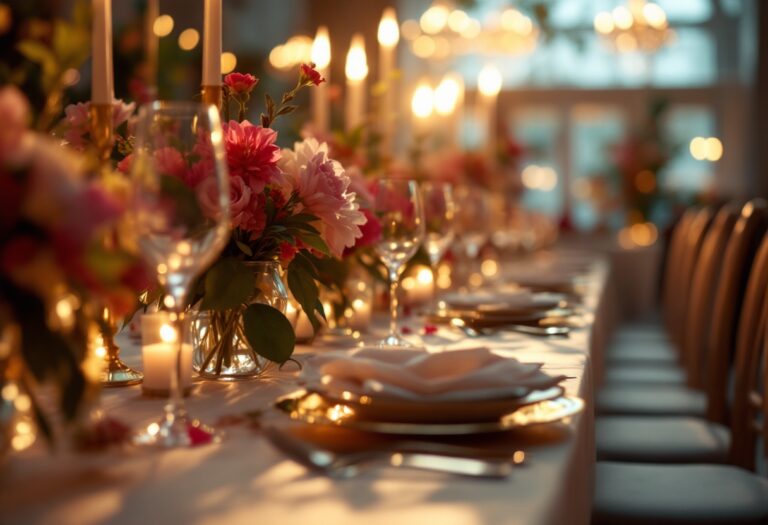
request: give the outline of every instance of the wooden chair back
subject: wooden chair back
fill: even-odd
[[[708,230],[715,215],[715,210],[710,207],[703,207],[697,211],[687,230],[682,249],[676,277],[674,311],[677,312],[673,330],[670,335],[679,348],[683,348],[686,335],[685,324],[691,292],[694,270],[700,258],[700,253]]]
[[[765,395],[760,395],[760,373],[768,373],[768,367],[764,371],[761,362],[765,353],[765,346],[768,342],[766,335],[768,312],[768,234],[765,234],[754,259],[742,306],[737,337],[734,370],[734,386],[731,425],[730,462],[747,469],[754,470],[755,456],[755,445],[760,429],[754,423],[759,417],[764,404]],[[768,432],[768,428],[763,428],[763,432]]]
[[[716,288],[721,271],[723,256],[731,233],[739,217],[739,206],[734,203],[728,203],[719,210],[704,240],[698,262],[693,271],[691,290],[684,326],[685,331],[681,357],[686,369],[689,386],[699,389],[703,383],[703,365],[704,349],[709,326],[711,321]]]
[[[684,255],[684,248],[688,230],[695,217],[698,210],[692,207],[687,210],[682,216],[674,228],[670,240],[670,244],[665,264],[662,292],[662,305],[664,320],[668,333],[672,333],[677,322],[675,304],[677,297],[677,288],[679,281],[678,277],[680,266],[680,262]]]
[[[744,205],[726,249],[716,295],[706,348],[705,383],[708,401],[707,417],[715,422],[726,423],[728,418],[728,385],[731,360],[733,356],[736,336],[736,327],[739,320],[744,296],[754,259],[760,243],[768,227],[768,203],[761,199],[755,199]]]

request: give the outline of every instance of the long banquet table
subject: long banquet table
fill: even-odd
[[[40,443],[0,465],[0,524],[40,523],[89,525],[102,523],[265,524],[393,524],[438,523],[442,525],[509,524],[589,524],[592,494],[594,457],[593,422],[593,377],[615,315],[607,261],[572,252],[553,252],[536,260],[536,268],[546,273],[581,265],[587,325],[563,339],[540,339],[512,333],[470,340],[446,328],[421,339],[430,350],[482,344],[525,361],[542,361],[547,372],[569,376],[564,385],[568,394],[582,397],[586,403],[585,411],[560,425],[556,440],[539,434],[502,436],[495,439],[521,440],[514,444],[525,451],[527,460],[505,481],[463,478],[439,473],[390,468],[370,471],[355,479],[335,480],[311,472],[281,454],[250,425],[230,425],[221,445],[160,452],[125,450],[76,455],[62,451],[51,456]],[[231,383],[199,382],[187,404],[192,414],[211,423],[226,415],[264,409],[277,396],[297,389],[295,373],[274,371],[260,380]],[[158,418],[164,401],[142,397],[140,387],[103,390],[101,405],[106,413],[137,427]],[[123,339],[123,356],[129,364],[140,366],[138,349]],[[301,347],[296,351],[299,361],[308,359],[321,348]],[[419,334],[423,321],[411,318],[403,322]]]

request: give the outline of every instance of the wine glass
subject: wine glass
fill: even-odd
[[[412,344],[400,337],[397,328],[397,316],[398,304],[397,293],[400,276],[407,262],[414,256],[425,237],[424,214],[421,197],[417,182],[410,180],[382,179],[377,181],[374,191],[373,211],[381,223],[382,229],[380,240],[375,244],[375,250],[387,269],[390,286],[390,320],[389,335],[378,344],[383,347],[412,347]]]
[[[424,209],[426,235],[424,244],[429,258],[435,287],[437,283],[437,267],[445,252],[453,240],[454,236],[454,226],[455,206],[453,198],[453,189],[450,184],[442,182],[422,182],[420,187]],[[436,292],[433,296],[433,310],[436,303]]]
[[[165,304],[171,311],[175,329],[175,363],[170,372],[170,396],[162,420],[151,424],[135,438],[138,444],[159,446],[168,448],[189,446],[218,440],[219,436],[213,429],[187,416],[180,385],[180,373],[184,328],[184,311],[191,284],[214,260],[224,247],[229,236],[229,181],[222,140],[223,132],[216,107],[184,102],[155,102],[142,108],[138,118],[132,170],[132,191],[131,208],[135,241],[145,261],[155,272],[166,293]]]
[[[458,207],[458,223],[460,240],[464,249],[466,278],[471,287],[476,287],[482,286],[482,275],[479,271],[479,258],[481,250],[489,238],[492,218],[489,192],[481,187],[469,185],[462,185],[456,189],[456,202],[460,203]]]

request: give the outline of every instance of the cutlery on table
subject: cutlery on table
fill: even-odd
[[[512,331],[528,335],[544,337],[560,337],[567,336],[570,332],[570,328],[566,326],[536,326],[516,324],[504,324],[491,327],[473,327],[462,318],[456,317],[450,320],[450,325],[460,330],[469,337],[479,337],[492,335],[501,331]]]
[[[522,463],[525,454],[514,453],[513,462],[505,459],[475,458],[461,457],[450,454],[447,449],[436,447],[434,452],[413,452],[385,450],[378,450],[350,453],[336,453],[316,446],[295,436],[289,432],[272,425],[262,427],[264,434],[273,445],[292,459],[313,470],[334,478],[349,478],[354,477],[374,467],[388,466],[402,468],[411,468],[441,472],[466,476],[503,479],[511,474],[514,462]],[[439,445],[445,447],[453,447],[449,445]]]

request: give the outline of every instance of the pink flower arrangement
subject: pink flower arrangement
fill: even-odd
[[[366,221],[366,217],[359,210],[359,205],[356,201],[355,194],[347,191],[350,181],[343,168],[338,162],[328,157],[326,144],[321,144],[312,138],[295,144],[293,150],[285,149],[279,165],[286,175],[287,187],[298,195],[302,209],[318,218],[318,227],[332,254],[337,257],[341,257],[345,249],[354,245],[356,239],[362,236],[360,228]]]
[[[90,126],[90,102],[85,102],[70,105],[65,108],[65,117],[63,123],[65,129],[64,134],[64,138],[69,146],[79,151],[83,151],[89,142]],[[116,129],[131,118],[135,109],[135,103],[126,104],[121,100],[116,100],[114,105],[113,122],[114,129]]]

